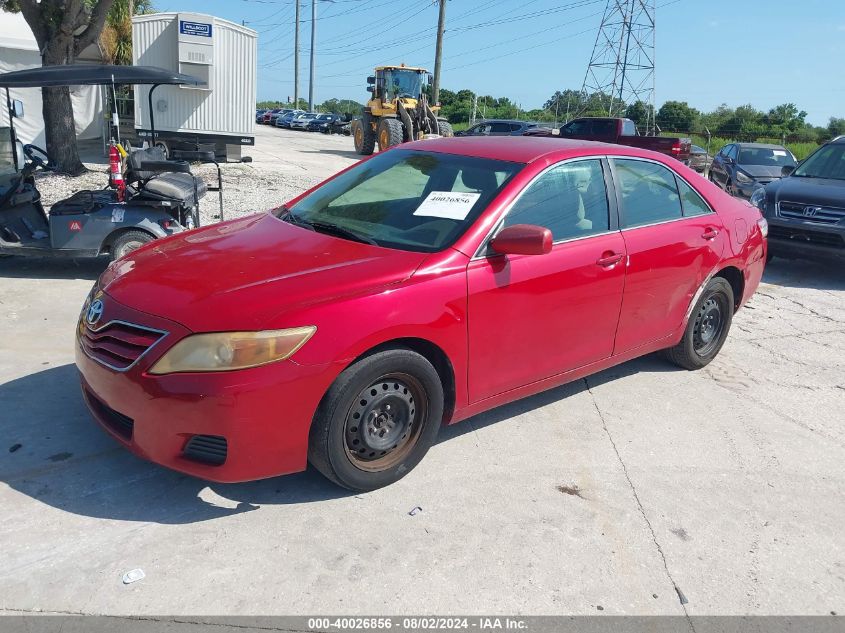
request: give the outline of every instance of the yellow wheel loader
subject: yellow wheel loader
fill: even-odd
[[[426,69],[403,66],[388,66],[376,67],[374,76],[367,77],[368,90],[372,95],[363,110],[361,119],[352,121],[352,134],[356,152],[363,155],[372,155],[377,142],[380,151],[404,142],[435,136],[453,137],[452,128],[445,118],[438,117],[439,105],[429,105],[426,90],[430,75]]]

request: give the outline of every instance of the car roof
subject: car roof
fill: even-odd
[[[402,145],[403,149],[438,152],[522,163],[528,163],[547,157],[556,160],[584,155],[599,155],[608,153],[618,155],[647,157],[662,160],[666,157],[656,152],[618,145],[577,139],[562,139],[558,137],[516,136],[465,136],[424,140]]]
[[[537,125],[537,123],[530,121],[521,120],[513,119],[483,119],[485,120],[478,121],[477,124],[494,123],[510,123],[526,125]]]
[[[741,148],[758,149],[786,149],[784,146],[776,144],[754,143],[734,143]]]

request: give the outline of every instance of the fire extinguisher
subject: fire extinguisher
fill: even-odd
[[[122,172],[121,160],[121,156],[117,146],[112,139],[109,149],[109,183],[110,187],[116,189],[117,193],[117,198],[119,202],[123,202],[125,198],[125,184]]]

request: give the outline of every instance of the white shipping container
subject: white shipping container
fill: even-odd
[[[257,32],[232,22],[208,15],[188,13],[160,13],[132,17],[133,64],[155,66],[195,76],[207,82],[202,86],[158,86],[153,93],[154,122],[157,138],[170,142],[181,140],[188,142],[214,142],[235,145],[254,145],[257,63]],[[150,126],[149,86],[136,86],[134,103],[135,127],[140,137],[148,139]]]

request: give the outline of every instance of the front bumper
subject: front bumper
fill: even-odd
[[[823,224],[801,221],[786,221],[781,218],[772,218],[767,215],[767,220],[769,224],[769,249],[772,255],[790,258],[798,258],[824,260],[845,260],[845,226],[834,224]]]
[[[145,372],[170,347],[188,333],[184,328],[166,320],[132,310],[107,297],[108,317],[170,332],[163,342],[126,371],[116,371],[104,366],[86,354],[77,342],[76,363],[80,372],[83,394],[93,416],[109,434],[136,455],[171,469],[216,482],[241,482],[301,471],[306,468],[308,439],[311,422],[320,400],[336,374],[332,365],[304,366],[288,360],[250,369],[231,372],[174,374],[159,377]],[[225,438],[225,461],[219,465],[204,463],[184,454],[188,444],[195,435]]]

